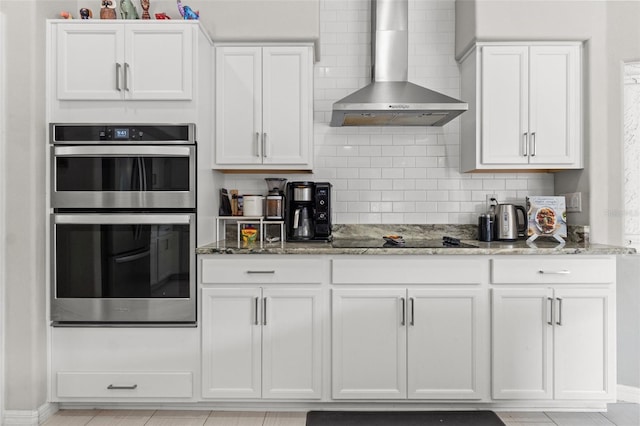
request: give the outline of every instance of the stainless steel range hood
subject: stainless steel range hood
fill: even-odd
[[[408,0],[372,0],[372,83],[361,89],[334,103],[330,127],[351,126],[441,126],[447,123],[468,109],[468,104],[453,98],[408,82]]]

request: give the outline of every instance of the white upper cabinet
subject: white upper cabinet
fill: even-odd
[[[281,169],[306,170],[311,168],[312,156],[312,64],[313,54],[311,45],[295,45],[291,46],[220,46],[216,48],[216,143],[214,169]]]
[[[477,170],[548,169],[573,169],[582,167],[582,145],[581,44],[576,42],[539,44],[533,43],[478,43],[462,62],[462,97],[470,103],[470,110],[462,116],[461,170],[466,172]]]
[[[72,100],[189,100],[193,98],[195,66],[195,46],[196,26],[182,23],[175,24],[121,21],[117,22],[79,22],[54,24],[53,34],[55,41],[51,60],[54,73],[55,98],[61,101]]]

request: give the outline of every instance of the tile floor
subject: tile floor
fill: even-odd
[[[61,410],[44,422],[42,426],[235,426],[305,426],[306,412],[233,412],[211,411],[166,410]],[[507,426],[640,426],[640,405],[631,403],[609,404],[607,413],[581,412],[497,412]]]

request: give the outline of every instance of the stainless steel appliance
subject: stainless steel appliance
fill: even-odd
[[[51,141],[51,206],[53,210],[51,221],[51,319],[54,325],[194,325],[196,321],[196,284],[195,261],[196,227],[196,187],[195,183],[196,155],[195,126],[191,124],[167,125],[136,125],[52,124],[50,128]]]
[[[51,202],[53,208],[156,208],[195,207],[196,167],[195,125],[191,124],[179,125],[114,125],[52,124],[50,129],[51,141]]]
[[[331,184],[326,182],[291,182],[287,184],[286,204],[287,202],[286,217],[286,232],[288,241],[307,241],[311,240],[326,241],[331,239]]]
[[[55,213],[52,218],[52,264],[51,319],[55,325],[112,324],[136,324],[143,323],[172,324],[176,323],[191,324],[196,322],[195,287],[195,213],[71,213]]]
[[[469,109],[467,103],[412,83],[408,81],[408,0],[371,0],[371,23],[372,83],[334,103],[330,125],[334,127],[343,126],[442,126]]]
[[[521,232],[522,235],[526,228],[526,212],[523,206],[508,204],[499,204],[495,206],[495,217],[494,222],[495,238],[498,240],[516,240]],[[522,213],[522,221],[519,221],[517,213],[518,211]]]

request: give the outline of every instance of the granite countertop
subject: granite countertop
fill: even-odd
[[[472,225],[334,225],[333,236],[335,244],[331,242],[283,242],[240,244],[233,238],[205,245],[197,248],[196,254],[274,254],[327,255],[333,254],[348,255],[553,255],[581,254],[586,255],[612,255],[635,254],[636,250],[632,248],[595,244],[584,241],[584,227],[575,227],[569,231],[567,242],[563,245],[550,238],[541,238],[530,244],[524,238],[511,242],[506,241],[484,242],[476,240],[476,227]],[[361,248],[349,248],[339,247],[341,240],[381,241],[381,236],[389,234],[402,235],[407,241],[416,240],[439,240],[445,235],[459,238],[461,242],[475,246],[471,248],[451,247],[425,248],[391,247]]]

